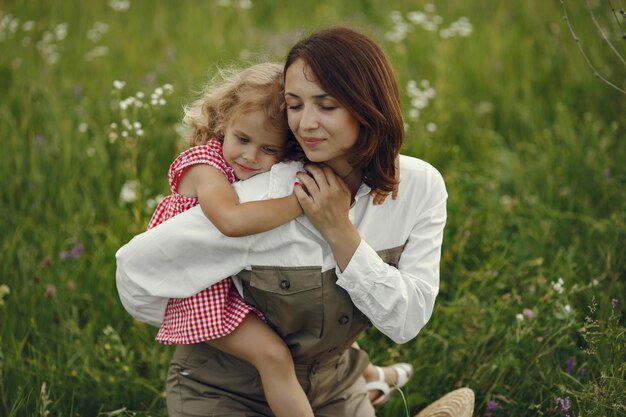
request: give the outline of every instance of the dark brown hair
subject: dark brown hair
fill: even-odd
[[[302,59],[312,72],[319,86],[343,105],[356,118],[360,125],[359,138],[347,156],[349,163],[363,171],[363,181],[373,189],[389,192],[397,182],[395,178],[395,159],[399,152],[403,140],[404,128],[398,88],[394,73],[389,60],[381,48],[369,37],[352,29],[341,27],[333,27],[316,32],[300,41],[288,52],[284,72],[298,59]]]

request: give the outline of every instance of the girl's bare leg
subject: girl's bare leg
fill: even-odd
[[[303,390],[296,377],[292,356],[284,341],[266,324],[253,314],[248,314],[236,330],[224,337],[205,342],[224,352],[234,355],[251,363],[259,372],[267,402],[276,417],[313,417],[313,412],[309,402]]]

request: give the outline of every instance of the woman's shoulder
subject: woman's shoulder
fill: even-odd
[[[409,195],[410,204],[423,204],[427,201],[433,204],[437,204],[446,200],[448,196],[443,176],[433,165],[421,159],[415,157],[404,155],[400,155],[400,173],[399,196]]]
[[[425,183],[431,183],[440,185],[445,187],[443,176],[434,166],[427,162],[416,157],[405,155],[400,155],[400,177],[401,181],[415,181]]]

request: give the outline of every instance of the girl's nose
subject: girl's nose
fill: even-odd
[[[245,160],[250,161],[255,161],[256,159],[256,154],[257,154],[256,150],[254,150],[250,149],[246,151],[243,156]]]

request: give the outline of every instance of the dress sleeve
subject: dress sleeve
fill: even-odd
[[[431,317],[439,286],[439,272],[443,234],[446,218],[446,203],[447,195],[443,180],[437,171],[434,171],[429,188],[428,203],[412,221],[410,232],[401,254],[397,267],[385,263],[377,253],[366,241],[362,240],[349,263],[343,272],[336,268],[338,279],[337,284],[346,290],[357,308],[362,311],[381,332],[397,343],[404,343],[415,337]],[[407,193],[406,186],[403,192]]]
[[[236,180],[233,169],[229,167],[223,157],[222,144],[216,139],[211,139],[206,145],[194,146],[181,153],[171,165],[168,174],[169,183],[172,193],[177,193],[177,189],[180,182],[186,169],[193,165],[200,164],[206,164],[214,167],[223,173],[231,185]]]

